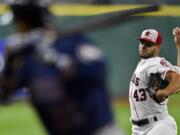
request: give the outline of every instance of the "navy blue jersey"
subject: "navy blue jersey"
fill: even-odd
[[[72,77],[65,77],[63,71],[67,69],[66,65],[62,68],[58,68],[54,65],[49,65],[39,61],[34,53],[30,52],[26,52],[23,56],[23,63],[14,74],[17,80],[20,80],[19,87],[25,86],[30,88],[32,97],[32,100],[37,107],[42,108],[41,106],[46,106],[40,103],[46,103],[50,105],[59,104],[59,109],[63,110],[63,108],[66,108],[62,115],[64,115],[63,119],[60,125],[65,125],[65,123],[68,123],[68,117],[71,118],[66,112],[68,107],[64,107],[64,102],[69,102],[69,108],[74,108],[74,112],[69,113],[74,115],[70,121],[75,118],[78,119],[75,125],[64,127],[68,129],[67,135],[89,135],[97,129],[113,121],[112,116],[106,84],[106,60],[103,54],[90,40],[85,37],[81,35],[72,35],[74,36],[61,37],[57,38],[51,45],[59,54],[64,54],[59,57],[64,55],[69,57],[72,62],[73,60],[73,66],[68,72],[74,71]],[[51,91],[56,92],[56,87],[52,87],[50,92],[45,90],[52,86],[54,82],[58,82],[54,85],[60,85],[59,91],[63,90],[59,97],[64,100],[58,100],[55,104],[55,100],[51,102],[50,99],[44,97],[48,96],[51,97]],[[44,114],[45,110],[39,108],[39,113],[45,117],[48,114]],[[46,124],[50,123],[50,118],[48,119],[45,118]],[[46,81],[47,77],[54,81]],[[27,44],[33,44],[37,42],[30,42]],[[42,96],[42,101],[38,102],[35,101],[39,101]],[[42,89],[40,90],[37,92],[37,89]],[[34,88],[36,91],[33,91]],[[51,127],[48,129],[51,130]]]
[[[4,58],[5,46],[5,42],[7,41],[3,40],[0,40],[0,72],[3,70],[5,62],[4,64]]]
[[[100,127],[106,123],[112,121],[112,115],[110,110],[109,103],[108,94],[106,88],[106,64],[105,59],[101,51],[93,45],[93,43],[84,37],[80,35],[74,35],[76,36],[67,37],[63,39],[58,40],[55,44],[55,48],[61,53],[65,53],[72,57],[74,59],[76,67],[75,68],[75,76],[73,79],[67,80],[66,84],[67,88],[67,93],[83,110],[87,118],[87,120],[85,124],[85,128],[95,128]]]

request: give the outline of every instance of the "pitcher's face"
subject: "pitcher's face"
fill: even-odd
[[[139,48],[139,54],[141,58],[147,58],[154,57],[157,52],[157,45],[146,41],[140,41]]]

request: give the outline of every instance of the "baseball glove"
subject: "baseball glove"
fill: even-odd
[[[160,74],[158,73],[151,73],[149,79],[147,91],[152,99],[153,99],[158,103],[160,103],[166,99],[167,97],[159,101],[159,99],[158,101],[155,95],[157,91],[163,89],[167,87],[169,83],[168,80],[165,79],[165,80],[162,79]]]

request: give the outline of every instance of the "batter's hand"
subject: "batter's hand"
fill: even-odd
[[[176,45],[176,47],[180,49],[180,28],[178,27],[177,27],[173,29],[174,41]]]

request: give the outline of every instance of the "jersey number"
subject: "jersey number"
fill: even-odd
[[[146,94],[146,90],[144,89],[138,89],[140,90],[135,90],[133,97],[137,100],[135,101],[145,101],[147,99]]]

